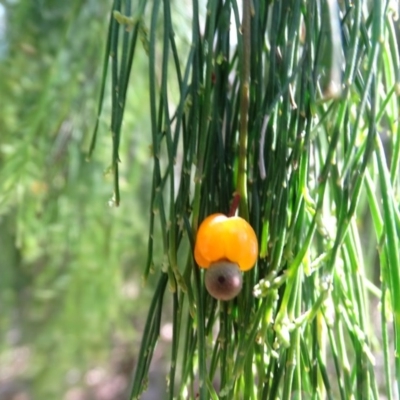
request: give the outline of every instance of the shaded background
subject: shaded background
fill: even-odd
[[[55,399],[125,399],[153,284],[151,278],[145,287],[140,280],[147,253],[147,227],[152,166],[148,122],[146,80],[134,78],[135,92],[128,97],[124,126],[125,136],[121,149],[121,192],[124,200],[118,209],[110,205],[113,187],[106,160],[110,159],[109,106],[107,92],[95,154],[88,163],[87,154],[96,117],[100,82],[111,2],[85,1],[61,2],[45,1],[10,1],[0,2],[0,334],[0,400]],[[135,70],[146,74],[145,52],[135,60]],[[169,323],[167,315],[161,341],[169,341]],[[161,350],[154,368],[163,369]],[[153,387],[163,387],[161,380]]]

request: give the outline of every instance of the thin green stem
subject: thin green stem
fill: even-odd
[[[247,189],[247,154],[248,132],[249,91],[250,83],[250,70],[251,48],[251,0],[244,0],[242,12],[243,13],[241,29],[242,37],[241,45],[240,72],[240,107],[239,144],[238,167],[237,190],[240,196],[239,213],[244,219],[249,220]]]

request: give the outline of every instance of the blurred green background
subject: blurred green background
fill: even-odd
[[[101,2],[91,0],[66,2],[34,1],[0,1],[0,279],[0,399],[8,399],[120,399],[129,389],[129,381],[152,286],[151,278],[145,288],[140,280],[147,252],[147,226],[152,163],[150,158],[148,116],[142,112],[148,103],[145,80],[132,77],[131,83],[136,89],[128,98],[123,130],[127,133],[121,145],[121,183],[122,205],[117,208],[111,206],[112,178],[107,170],[106,160],[110,159],[109,98],[106,94],[96,150],[90,161],[87,156],[96,115],[111,1]],[[145,52],[135,60],[135,71],[146,73]]]

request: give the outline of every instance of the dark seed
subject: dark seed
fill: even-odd
[[[238,295],[242,287],[242,274],[237,264],[226,261],[221,261],[211,265],[205,272],[205,284],[208,291],[211,296],[219,300],[227,301],[232,299]]]

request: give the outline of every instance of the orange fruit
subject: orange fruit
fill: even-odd
[[[254,267],[258,256],[258,243],[256,235],[250,224],[242,218],[237,216],[229,217],[222,214],[212,214],[203,221],[198,229],[195,246],[194,255],[197,264],[203,268],[208,268],[214,263],[222,261],[228,261],[237,264],[241,271],[246,271]]]

